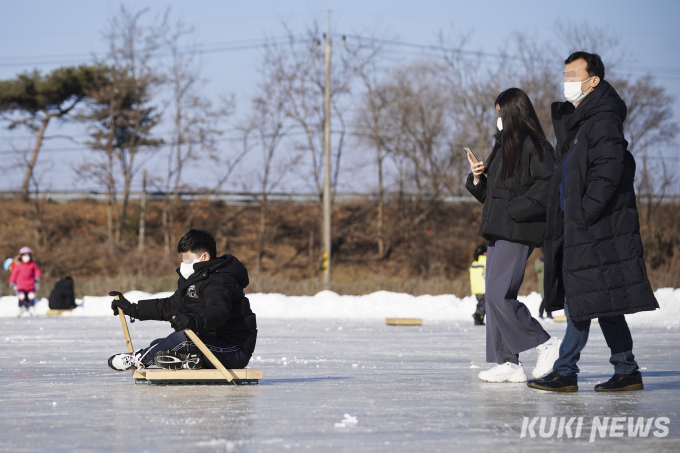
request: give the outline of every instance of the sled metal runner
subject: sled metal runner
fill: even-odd
[[[132,372],[135,383],[169,385],[237,385],[258,384],[263,374],[261,369],[226,369],[222,364],[191,329],[184,329],[185,333],[216,369],[209,369],[192,370],[184,369],[175,370],[161,369],[145,369]],[[123,311],[118,307],[119,316],[129,353],[134,351]]]

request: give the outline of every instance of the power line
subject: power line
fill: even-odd
[[[52,153],[87,151],[96,152],[103,152],[103,150],[85,146],[78,147],[42,148],[39,153],[47,152]],[[335,135],[342,134],[354,137],[373,137],[373,135],[354,130],[332,130],[331,133]],[[217,137],[209,142],[232,142],[243,141],[244,136],[233,136],[231,137]],[[646,158],[650,160],[669,161],[680,161],[680,157],[656,156],[651,156],[647,155]],[[286,133],[284,137],[296,137],[305,136],[308,134],[303,130],[294,130]],[[28,148],[26,149],[20,149],[0,151],[0,155],[7,154],[15,154],[33,151]],[[669,148],[677,151],[680,147],[676,144],[660,144],[655,147],[657,149]],[[249,135],[250,139],[255,140],[274,137],[274,134]],[[199,145],[207,142],[196,140],[186,140],[181,142],[181,145]],[[172,140],[170,141],[161,143],[157,148],[164,148],[178,145],[177,141]],[[446,141],[438,141],[439,145],[451,143]],[[322,132],[318,130],[317,134],[320,136]],[[639,154],[636,158],[643,158]],[[159,140],[163,137],[157,137]]]
[[[194,47],[188,46],[184,46],[179,52],[180,55],[191,53],[210,53],[236,51],[252,49],[264,47],[268,45],[294,43],[304,42],[306,35],[291,35],[289,36],[270,38],[263,38],[226,42],[210,43]],[[51,64],[57,64],[80,63],[98,58],[102,59],[106,58],[107,54],[99,53],[72,53],[74,54],[10,57],[0,57],[0,67],[23,66],[37,66]],[[155,58],[173,56],[170,51],[165,50],[152,53]]]
[[[388,39],[383,39],[358,35],[345,35],[348,37],[382,44],[387,46],[407,48],[437,52],[450,52],[459,53],[466,56],[467,58],[482,57],[499,60],[506,58],[513,60],[521,61],[522,57],[514,55],[508,55],[479,51],[472,51],[459,48],[437,45],[430,45],[420,44]],[[638,75],[651,73],[660,78],[664,78],[674,80],[680,80],[680,67],[646,66],[629,65],[621,64],[614,69],[614,72],[620,72],[621,69],[632,71]],[[562,64],[562,60],[554,59],[532,58],[525,58],[529,61],[541,63],[549,63],[558,65]]]

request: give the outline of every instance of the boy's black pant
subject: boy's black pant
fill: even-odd
[[[198,337],[203,341],[206,346],[225,367],[229,369],[241,369],[246,367],[252,355],[245,352],[238,347],[215,335],[211,335],[203,333],[197,333]],[[144,356],[142,361],[145,366],[153,365],[156,352],[161,351],[168,350],[185,354],[188,353],[201,353],[199,349],[186,335],[183,331],[171,333],[168,337],[154,340],[147,349],[142,352]],[[213,369],[215,368],[206,357],[204,368]]]

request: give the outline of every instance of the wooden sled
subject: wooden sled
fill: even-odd
[[[71,312],[75,309],[49,309],[46,313],[47,316],[58,316],[66,312]]]
[[[145,369],[141,371],[133,370],[133,376],[135,383],[168,385],[229,385],[258,384],[263,374],[261,369],[226,369],[193,331],[185,328],[185,333],[216,369],[187,370]],[[130,353],[134,352],[125,317],[121,309],[118,308],[119,316],[125,337],[127,348]]]
[[[399,326],[422,326],[422,319],[416,318],[386,318],[386,325]]]

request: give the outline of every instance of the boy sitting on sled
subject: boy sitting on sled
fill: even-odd
[[[182,260],[179,270],[178,290],[169,298],[142,300],[137,303],[132,303],[125,299],[122,293],[115,291],[110,292],[110,296],[118,296],[120,300],[113,300],[111,307],[117,317],[119,308],[132,319],[169,321],[175,332],[166,337],[152,341],[149,347],[130,353],[122,353],[111,356],[108,361],[109,366],[116,371],[125,371],[135,368],[143,368],[155,364],[163,368],[174,369],[184,368],[189,369],[214,368],[190,339],[186,335],[183,330],[188,328],[194,331],[221,363],[228,369],[241,369],[247,365],[255,347],[257,334],[256,317],[243,290],[249,283],[247,270],[237,258],[231,255],[216,257],[216,243],[214,237],[207,231],[191,229],[179,240],[178,249]]]

